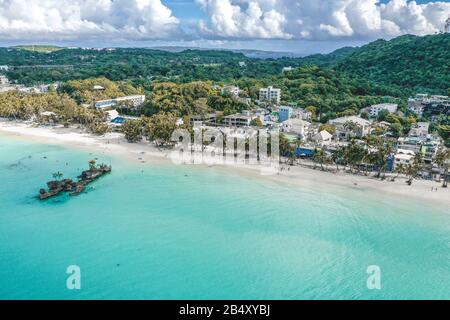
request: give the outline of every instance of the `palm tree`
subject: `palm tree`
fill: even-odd
[[[96,164],[96,160],[90,160],[89,163],[89,167],[91,171],[95,171],[97,168]]]
[[[350,133],[350,137],[353,138],[357,135],[359,135],[361,129],[360,125],[352,121],[346,121],[343,126],[346,131]]]
[[[336,151],[332,153],[331,158],[331,160],[335,163],[337,171],[339,171],[339,163],[343,162],[345,154],[345,148],[341,146]]]
[[[324,169],[323,165],[329,163],[330,159],[328,155],[323,149],[319,149],[318,151],[317,149],[313,156],[313,161],[316,162],[320,163],[321,168],[322,172]]]
[[[62,179],[63,175],[62,173],[58,171],[58,172],[52,174],[52,176],[56,181],[60,181]]]
[[[412,185],[413,180],[417,177],[418,173],[422,170],[423,166],[423,157],[421,153],[419,151],[414,158],[413,163],[410,164],[406,169],[406,173],[408,177],[407,183],[408,185]]]
[[[395,170],[396,173],[397,171],[397,175],[394,177],[392,177],[391,181],[395,181],[401,174],[405,173],[406,169],[404,165],[403,164],[400,164],[396,165],[394,170]]]
[[[294,141],[294,143],[296,147],[297,148],[301,147],[304,143],[303,138],[302,136],[298,135]]]
[[[442,187],[447,189],[448,177],[448,171],[450,160],[450,150],[444,147],[441,147],[437,152],[435,158],[435,163],[440,167],[438,168],[444,169],[444,178]]]

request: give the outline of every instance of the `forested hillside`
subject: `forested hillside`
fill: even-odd
[[[399,37],[390,41],[378,40],[360,48],[338,63],[336,69],[353,76],[375,82],[382,85],[392,85],[417,92],[425,92],[441,94],[446,94],[450,88],[450,33],[421,37],[409,35]]]
[[[10,67],[6,74],[10,80],[27,85],[60,81],[78,80],[103,77],[113,81],[131,81],[134,85],[150,90],[153,81],[181,83],[187,83],[195,81],[211,81],[219,83],[244,83],[258,82],[283,86],[285,99],[296,98],[297,93],[305,89],[282,84],[290,79],[281,70],[289,66],[294,68],[315,65],[334,73],[337,78],[345,78],[344,85],[351,81],[354,87],[352,90],[358,95],[365,95],[369,92],[373,95],[390,95],[403,98],[418,92],[424,92],[438,94],[448,94],[450,86],[450,34],[440,34],[426,37],[404,36],[389,41],[379,40],[359,48],[343,48],[329,54],[319,54],[301,58],[258,59],[250,58],[241,53],[212,50],[188,50],[177,52],[138,48],[131,49],[121,48],[106,50],[84,49],[64,49],[45,53],[21,48],[0,48],[0,65],[6,65]],[[320,89],[321,83],[316,83],[312,85]],[[250,94],[254,89],[248,88]],[[337,93],[345,94],[346,90]]]

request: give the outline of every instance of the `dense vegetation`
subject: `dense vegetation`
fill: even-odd
[[[425,92],[439,94],[445,94],[449,93],[450,87],[450,33],[441,34],[422,37],[407,35],[399,37],[390,41],[382,40],[378,40],[360,48],[338,63],[337,69],[355,77],[362,78],[384,85],[393,85],[399,87],[408,92]]]
[[[65,49],[48,52],[41,50],[34,51],[27,48],[0,48],[0,65],[7,65],[13,67],[6,73],[10,79],[27,85],[46,82],[75,80],[102,77],[115,81],[129,80],[135,84],[149,89],[153,80],[186,83],[196,81],[232,82],[248,79],[261,79],[270,80],[281,75],[282,68],[316,65],[322,68],[333,68],[336,72],[354,80],[354,83],[363,83],[366,87],[371,82],[375,83],[380,94],[388,93],[403,98],[419,91],[440,94],[447,94],[450,87],[450,34],[440,34],[431,36],[421,37],[407,35],[389,41],[378,40],[360,48],[343,48],[326,55],[317,54],[302,58],[258,59],[250,58],[241,53],[226,51],[204,50],[187,50],[180,52],[169,52],[160,50],[119,48],[110,50]]]

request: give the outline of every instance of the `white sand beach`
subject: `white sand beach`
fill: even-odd
[[[381,195],[386,195],[419,201],[424,201],[430,204],[450,207],[450,188],[442,188],[440,182],[421,180],[415,180],[412,186],[408,186],[405,182],[406,178],[400,176],[394,183],[389,179],[383,180],[341,172],[337,173],[325,172],[301,166],[292,166],[274,175],[260,175],[260,166],[240,165],[226,165],[219,168],[225,170],[232,170],[242,175],[247,175],[284,183],[290,183],[299,185],[326,184],[352,188],[358,188],[379,193]],[[164,161],[170,161],[170,150],[161,150],[149,142],[128,143],[121,133],[110,133],[100,137],[86,133],[83,129],[75,128],[66,128],[59,126],[43,127],[21,122],[0,120],[0,134],[7,135],[48,144],[57,144],[103,154],[117,156],[144,164],[153,164]],[[436,192],[431,190],[437,188]]]

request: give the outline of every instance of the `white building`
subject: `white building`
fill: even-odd
[[[282,69],[282,73],[289,72],[293,70],[294,70],[294,68],[290,66],[286,67],[283,67]]]
[[[264,122],[264,116],[259,116],[249,111],[243,111],[243,112],[239,114],[235,114],[224,117],[224,122],[226,126],[235,127],[237,127],[250,126],[250,125],[253,119],[254,120],[258,118],[263,122]]]
[[[387,110],[390,113],[394,113],[397,111],[398,105],[396,104],[384,103],[382,104],[372,105],[370,108],[370,109],[369,113],[371,117],[377,117],[379,113],[383,110]]]
[[[308,121],[311,121],[312,119],[312,112],[305,111],[304,109],[298,108],[299,109],[294,109],[292,114],[292,118],[300,119]]]
[[[300,119],[290,119],[281,123],[280,130],[285,133],[290,133],[302,136],[305,140],[308,135],[309,131],[309,128],[312,124],[308,122]]]
[[[133,96],[129,96],[121,97],[113,99],[98,101],[94,104],[96,108],[105,109],[114,107],[121,103],[129,103],[130,105],[131,106],[135,108],[141,105],[145,102],[145,95],[135,95]]]
[[[228,93],[236,97],[239,97],[241,91],[239,87],[235,86],[226,86],[222,88],[221,89],[221,93],[224,94]]]
[[[6,65],[0,65],[0,71],[8,71],[9,69],[10,68]]]
[[[112,121],[119,117],[119,112],[118,112],[115,110],[109,110],[104,112],[108,115],[107,116],[108,120],[111,121]]]
[[[415,158],[415,152],[411,150],[403,149],[398,149],[394,157],[394,169],[399,165],[407,166],[410,165],[413,161],[414,156]]]
[[[428,122],[419,122],[414,124],[413,124],[410,131],[408,135],[411,137],[427,137],[427,136],[429,133],[429,129],[430,123]]]
[[[317,145],[323,147],[323,146],[330,145],[332,141],[333,135],[328,132],[329,131],[323,130],[312,137],[312,141]]]
[[[347,139],[354,136],[363,137],[369,134],[371,130],[372,123],[367,120],[357,116],[348,116],[329,120],[329,124],[333,125],[336,129],[336,134],[338,138],[343,139]],[[348,127],[347,123],[351,123],[350,122],[356,125],[356,129],[352,130]]]
[[[281,89],[277,89],[272,87],[273,86],[270,86],[266,88],[261,88],[259,92],[259,97],[260,101],[269,101],[273,102],[278,105],[280,104],[281,98]]]

